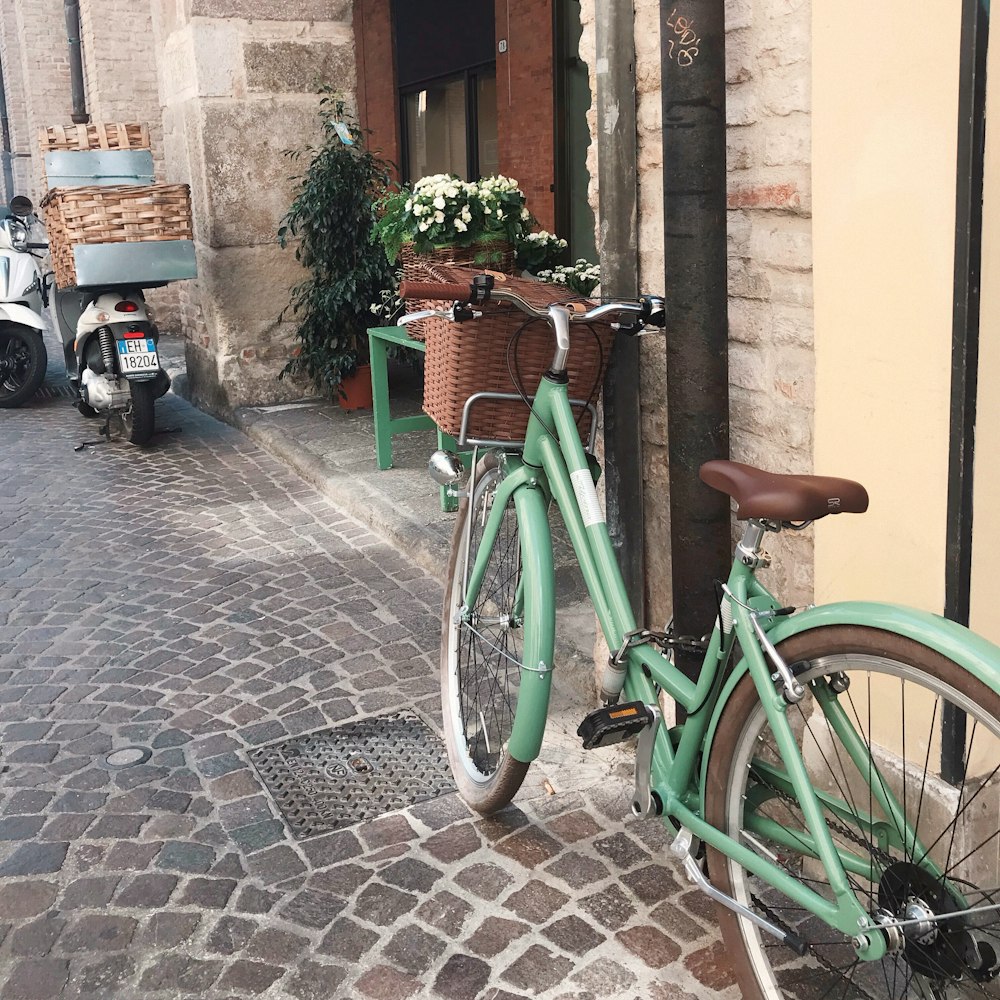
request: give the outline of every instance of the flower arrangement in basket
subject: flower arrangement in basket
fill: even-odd
[[[553,267],[552,269],[538,271],[536,275],[540,280],[552,283],[565,285],[572,291],[580,295],[587,296],[591,294],[600,282],[600,266],[589,262],[583,258],[579,258],[571,265]]]
[[[547,231],[543,230],[538,232],[524,234],[515,244],[516,258],[516,265],[519,270],[538,276],[545,269],[549,269],[549,274],[568,245],[567,241]]]
[[[442,265],[458,263],[454,258],[456,249],[473,249],[473,255],[463,254],[461,262],[483,266],[503,263],[502,254],[510,252],[516,242],[527,230],[533,220],[526,207],[525,198],[516,181],[499,174],[476,182],[465,182],[453,174],[435,174],[420,179],[410,188],[404,186],[381,200],[376,230],[390,261],[395,261],[406,248],[412,255],[433,256]]]

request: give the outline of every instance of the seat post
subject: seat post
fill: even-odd
[[[760,548],[766,529],[765,525],[759,520],[751,518],[747,523],[742,537],[736,548],[736,556],[742,564],[752,569],[766,564],[766,560]]]

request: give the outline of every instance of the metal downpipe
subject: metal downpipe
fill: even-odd
[[[90,116],[87,110],[82,54],[79,0],[64,0],[64,9],[67,33],[72,97],[72,106],[71,118],[74,124],[89,124]]]
[[[725,0],[690,0],[661,6],[661,57],[667,377],[672,578],[674,623],[678,633],[699,636],[709,631],[717,612],[712,578],[726,580],[731,562],[730,506],[728,497],[701,484],[697,473],[703,461],[729,456],[729,379],[728,374],[725,29]],[[697,676],[701,657],[678,653],[678,664],[689,677]]]

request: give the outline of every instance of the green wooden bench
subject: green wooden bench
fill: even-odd
[[[411,338],[404,327],[392,326],[368,329],[373,400],[373,417],[377,468],[383,471],[392,467],[392,437],[397,434],[420,430],[434,429],[437,434],[437,448],[458,451],[455,439],[441,431],[429,416],[422,414],[392,418],[390,408],[388,379],[387,352],[390,344],[423,353],[426,349],[424,343]],[[440,491],[442,511],[455,511],[459,502],[443,486]]]

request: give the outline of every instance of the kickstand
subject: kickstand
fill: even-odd
[[[100,428],[99,432],[102,436],[103,440],[91,441],[85,441],[74,447],[74,452],[80,452],[87,448],[109,443],[111,439],[110,426],[110,413],[105,422],[104,426]]]

